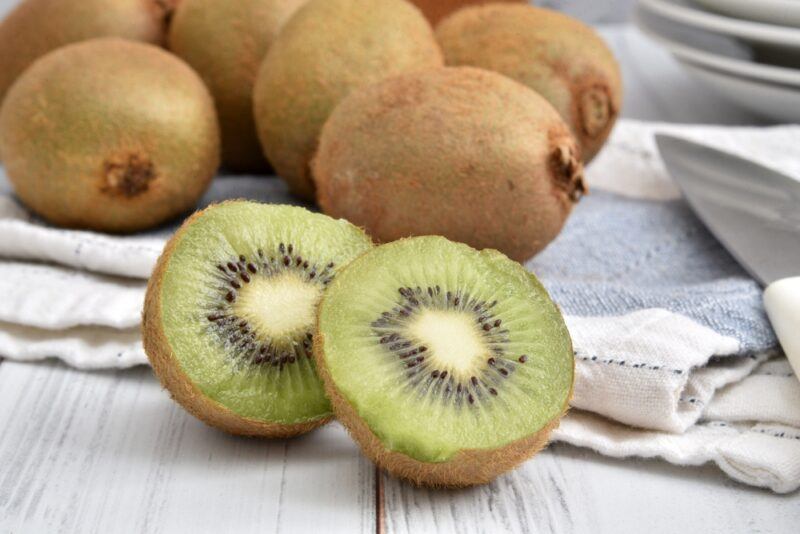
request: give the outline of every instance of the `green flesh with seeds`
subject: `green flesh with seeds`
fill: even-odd
[[[422,237],[398,241],[375,248],[352,262],[329,287],[320,309],[318,328],[324,339],[321,353],[336,389],[350,404],[387,449],[427,462],[444,462],[465,449],[495,449],[535,433],[563,412],[572,388],[574,365],[571,341],[562,316],[539,282],[520,265],[495,251],[478,251],[439,237]]]
[[[295,207],[266,205],[248,202],[228,202],[207,210],[183,231],[169,259],[161,288],[161,304],[163,328],[170,347],[182,370],[205,395],[239,415],[257,420],[285,424],[305,422],[328,416],[331,410],[311,356],[311,334],[314,328],[317,305],[323,291],[340,268],[371,246],[369,239],[354,225]]]

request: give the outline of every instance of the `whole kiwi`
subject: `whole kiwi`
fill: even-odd
[[[0,150],[10,181],[22,203],[50,222],[61,226],[117,232],[128,232],[149,228],[192,208],[209,183],[219,163],[219,132],[212,99],[199,77],[180,59],[153,45],[115,38],[100,38],[62,47],[38,59],[13,85],[0,109]]]
[[[452,12],[469,5],[483,4],[492,0],[411,0],[426,16],[430,21],[434,25]],[[507,2],[527,3],[527,0],[503,0]]]
[[[314,198],[314,189],[308,166],[315,151],[320,130],[336,104],[353,89],[405,71],[442,65],[442,57],[430,26],[418,9],[404,0],[311,0],[297,11],[286,25],[267,53],[259,71],[254,92],[255,116],[259,138],[266,155],[278,174],[286,180],[293,193],[310,200]]]
[[[336,109],[324,127],[313,167],[318,202],[326,214],[345,218],[366,229],[373,238],[385,242],[412,235],[439,235],[480,248],[496,248],[518,261],[526,260],[546,246],[559,232],[572,207],[584,190],[579,150],[568,128],[551,105],[534,91],[500,74],[470,67],[443,67],[396,76],[352,93]]]
[[[222,133],[222,159],[225,166],[234,171],[253,172],[265,172],[268,168],[257,137],[253,115],[252,92],[257,71],[263,57],[285,22],[306,0],[240,0],[233,2],[214,0],[183,0],[177,9],[170,25],[169,48],[193,67],[203,78],[214,98]]]
[[[526,5],[496,3],[462,9],[442,21],[437,28],[436,35],[445,55],[447,65],[468,65],[496,71],[515,79],[540,93],[554,106],[570,127],[581,147],[584,161],[588,162],[598,153],[609,134],[621,109],[622,87],[620,69],[612,53],[598,35],[589,27],[577,20],[554,11]]]
[[[0,24],[0,103],[10,86],[26,67],[42,55],[64,45],[98,37],[113,36],[157,44],[163,44],[170,14],[178,0],[26,0],[21,2]]]

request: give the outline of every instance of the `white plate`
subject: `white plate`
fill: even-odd
[[[782,123],[795,123],[800,122],[800,90],[785,86],[753,81],[746,78],[732,76],[685,61],[680,61],[687,71],[701,82],[717,91],[719,95],[749,111]]]
[[[687,0],[640,0],[640,5],[666,19],[704,30],[731,36],[739,38],[751,43],[759,43],[783,50],[788,55],[796,56],[800,55],[800,29],[737,19],[706,12],[689,4]],[[792,0],[793,3],[800,3],[800,0]],[[750,0],[754,5],[758,0]]]
[[[786,26],[800,27],[800,1],[794,0],[694,0],[694,3],[716,12],[738,18],[751,21],[757,21]]]
[[[800,122],[800,71],[796,70],[750,63],[746,60],[752,55],[750,49],[732,39],[717,35],[703,33],[693,28],[682,27],[648,12],[641,4],[635,14],[635,20],[640,29],[666,47],[690,74],[716,91],[724,98],[746,109],[779,122]]]
[[[634,14],[637,25],[646,33],[666,47],[676,58],[730,75],[749,78],[754,81],[785,85],[800,88],[800,70],[752,62],[753,52],[749,47],[733,39],[720,35],[716,35],[671,21],[649,10],[649,6],[642,2]]]

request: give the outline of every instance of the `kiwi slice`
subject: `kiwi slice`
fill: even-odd
[[[343,220],[337,220],[296,207],[267,205],[243,201],[231,201],[208,208],[190,217],[167,244],[148,285],[143,317],[144,347],[157,376],[180,404],[206,423],[235,434],[284,437],[306,432],[328,421],[332,411],[316,372],[311,347],[318,300],[341,267],[371,246],[370,240],[360,229]]]
[[[537,279],[520,265],[495,250],[479,251],[444,238],[431,236],[404,239],[372,249],[351,263],[328,288],[320,306],[314,351],[318,367],[337,417],[345,424],[370,458],[393,474],[423,485],[444,486],[466,486],[487,482],[540,450],[567,407],[574,379],[574,359],[571,340],[561,314]]]

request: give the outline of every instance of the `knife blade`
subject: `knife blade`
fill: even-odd
[[[764,296],[765,308],[783,349],[795,371],[795,375],[800,379],[800,275],[800,181],[730,153],[666,134],[656,134],[656,142],[668,172],[678,185],[693,210],[718,240],[747,271],[766,288]]]

